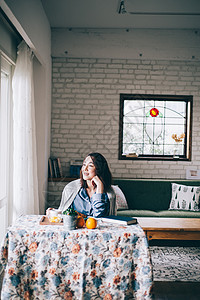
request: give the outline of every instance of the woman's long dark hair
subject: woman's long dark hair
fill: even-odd
[[[103,155],[99,153],[94,152],[87,155],[86,157],[90,156],[96,169],[96,174],[104,184],[104,192],[107,192],[108,190],[111,186],[112,180],[112,176],[107,162]],[[87,187],[87,183],[83,178],[82,171],[81,169],[80,174],[81,186],[85,188]]]

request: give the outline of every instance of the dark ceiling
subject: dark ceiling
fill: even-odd
[[[196,29],[200,28],[200,0],[123,0],[125,1],[117,0],[41,0],[45,11],[50,23],[51,27],[62,28],[140,28],[173,29]]]

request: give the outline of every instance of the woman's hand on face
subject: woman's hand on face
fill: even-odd
[[[91,181],[94,187],[96,186],[96,193],[103,193],[104,191],[104,187],[103,183],[97,175],[93,177]]]

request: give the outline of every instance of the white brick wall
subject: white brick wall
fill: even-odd
[[[96,151],[101,152],[107,159],[114,177],[135,178],[166,178],[185,179],[186,169],[190,167],[200,168],[200,74],[200,63],[193,61],[170,61],[115,59],[53,58],[52,84],[52,127],[51,154],[60,158],[65,175],[69,175],[69,164],[71,159],[83,159],[89,152]],[[119,106],[119,93],[169,94],[182,95],[193,95],[193,113],[192,162],[164,161],[122,161],[118,160]]]

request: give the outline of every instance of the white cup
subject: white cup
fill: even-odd
[[[48,211],[48,216],[49,218],[58,216],[61,217],[61,213],[62,213],[60,210],[56,209],[52,209]]]

